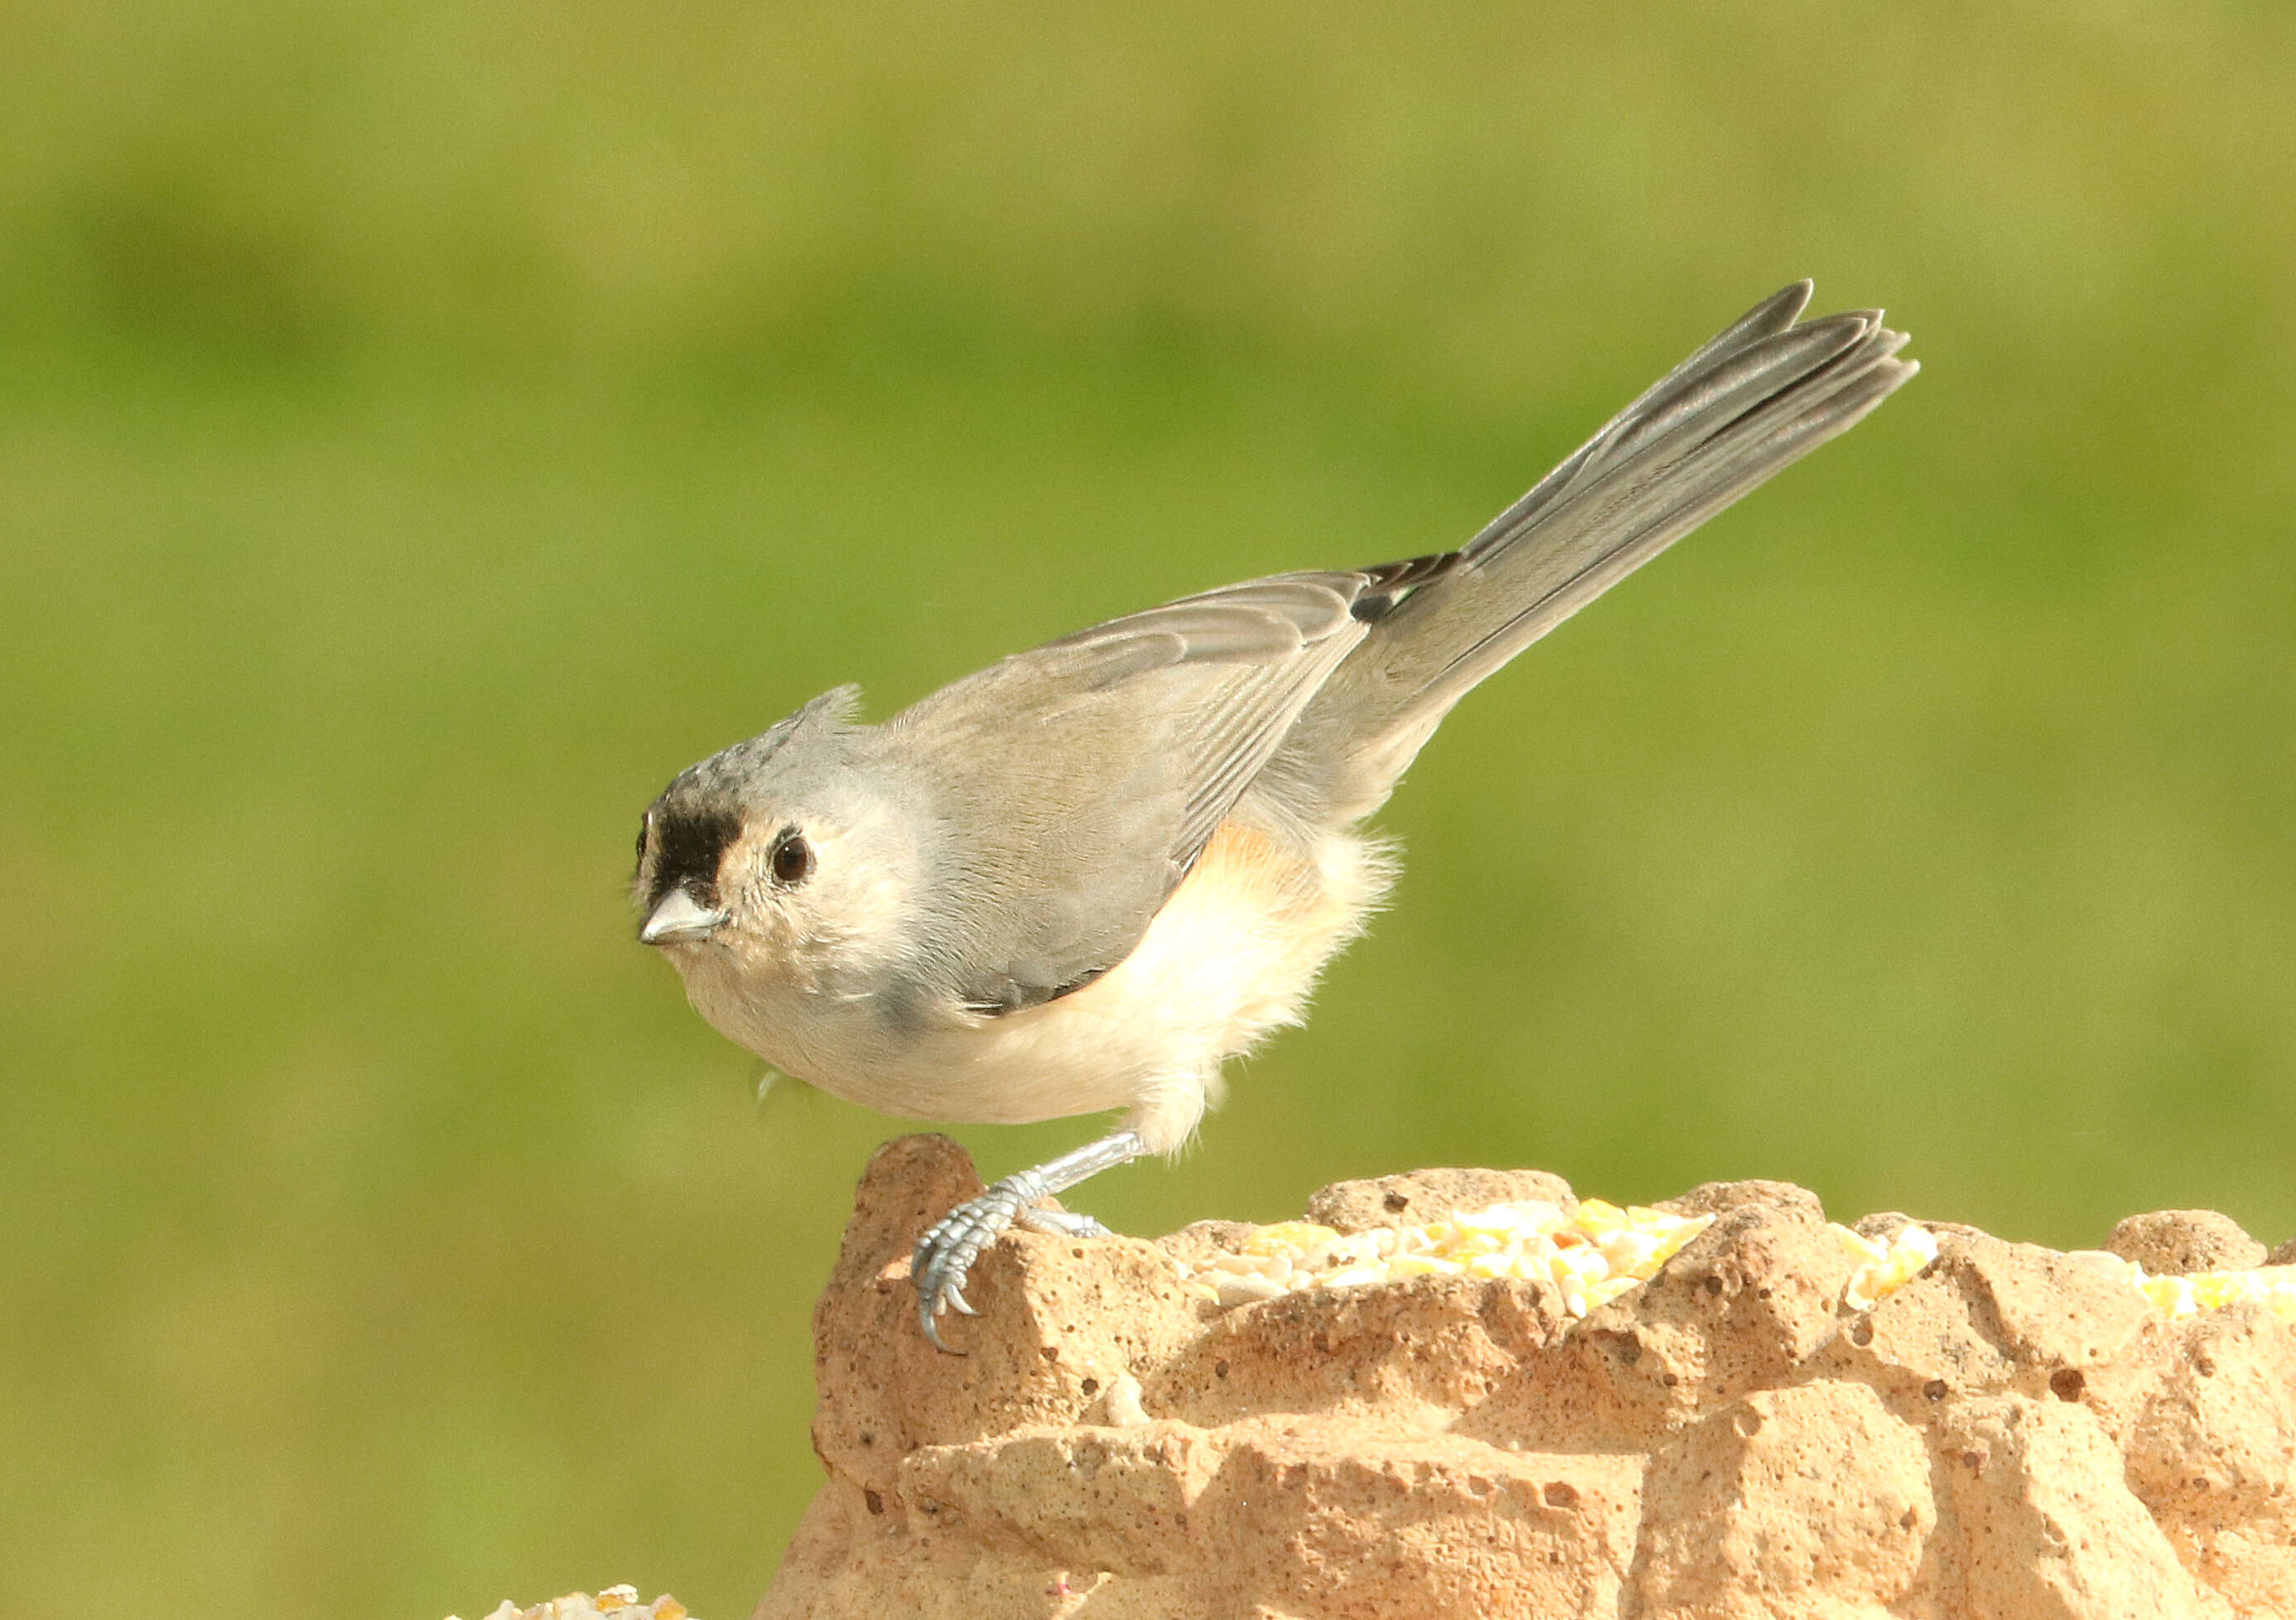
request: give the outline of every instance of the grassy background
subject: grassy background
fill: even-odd
[[[755,1068],[685,1010],[668,969],[633,945],[621,886],[638,811],[676,769],[850,677],[882,713],[998,654],[1110,614],[1263,570],[1377,560],[1456,544],[1689,346],[1790,276],[1817,275],[1822,307],[1887,301],[1929,372],[1878,417],[1607,600],[1461,709],[1385,815],[1411,854],[1396,908],[1329,978],[1316,1020],[1250,1063],[1192,1158],[1111,1175],[1086,1203],[1125,1229],[1289,1214],[1321,1182],[1438,1163],[1539,1164],[1621,1200],[1752,1174],[1810,1183],[1843,1215],[1897,1207],[2071,1246],[2149,1207],[2219,1206],[2274,1241],[2296,1230],[2296,25],[2274,6],[1944,6],[916,8],[839,4],[32,0],[0,11],[0,1613],[420,1616],[628,1579],[721,1619],[747,1612],[814,1484],[807,1313],[867,1150],[898,1125],[791,1086],[754,1103]],[[1073,1123],[961,1133],[996,1174],[1082,1139]]]

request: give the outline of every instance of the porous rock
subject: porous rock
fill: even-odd
[[[1460,1415],[1458,1427],[1496,1442],[1530,1444],[1561,1451],[1588,1448],[1643,1450],[1718,1404],[1758,1388],[1778,1386],[1839,1332],[1838,1301],[1852,1268],[1840,1243],[1796,1208],[1747,1205],[1728,1208],[1644,1287],[1592,1312],[1542,1355],[1520,1358],[1494,1386],[1490,1398]]]
[[[2178,1353],[2136,1424],[2128,1446],[2128,1483],[2157,1518],[2182,1559],[2243,1616],[2296,1616],[2296,1331],[2251,1304],[2194,1318],[2183,1326]]]
[[[2128,1216],[2118,1223],[2104,1247],[2109,1252],[2137,1264],[2153,1274],[2181,1274],[2255,1267],[2267,1262],[2267,1250],[2230,1217],[2217,1211],[2180,1209],[2157,1211]]]
[[[1176,1264],[1237,1248],[1251,1229],[1206,1222],[1158,1243],[1009,1234],[983,1256],[966,1291],[980,1315],[943,1319],[956,1356],[933,1351],[919,1332],[906,1258],[920,1231],[980,1184],[955,1143],[910,1137],[873,1159],[816,1324],[821,1486],[757,1619],[1206,1616],[1206,1620],[1523,1616],[1549,1620],[1928,1620],[2296,1616],[2296,1330],[2254,1305],[2175,1322],[2102,1263],[1931,1223],[1939,1259],[1866,1312],[1842,1303],[1850,1264],[1810,1194],[1778,1182],[1710,1184],[1670,1204],[1714,1220],[1643,1286],[1574,1320],[1547,1284],[1438,1275],[1284,1296],[1223,1311],[1183,1284]],[[1308,1214],[1345,1231],[1433,1221],[1456,1208],[1570,1197],[1561,1181],[1532,1172],[1430,1171],[1325,1189]]]
[[[1792,1183],[1767,1179],[1706,1182],[1657,1204],[1659,1209],[1686,1215],[1710,1215],[1750,1206],[1767,1207],[1816,1224],[1824,1222],[1824,1208],[1816,1194]]]
[[[1844,1380],[1826,1380],[1751,1394],[1662,1443],[1652,1457],[1644,1480],[1643,1531],[1635,1574],[1635,1591],[1649,1620],[1683,1616],[1761,1620],[1784,1613],[1882,1611],[1927,1599],[1924,1554],[1938,1524],[1930,1460],[1919,1430],[1894,1416],[1869,1387]]]
[[[2121,1457],[2099,1421],[2075,1403],[2034,1402],[2013,1395],[1984,1395],[1947,1403],[1933,1435],[1959,1534],[1949,1614],[1972,1620],[2086,1620],[2110,1616],[2132,1620],[2185,1620],[2202,1612],[2198,1591],[2161,1528],[2124,1482]]]
[[[1910,1414],[1958,1395],[2004,1393],[2082,1404],[2120,1437],[2152,1389],[2174,1336],[2159,1311],[2125,1280],[2086,1261],[2035,1246],[2008,1243],[1980,1233],[1938,1229],[1939,1258],[1866,1313],[1852,1313],[1815,1359],[1818,1371],[1868,1382]]]
[[[1453,1210],[1485,1208],[1496,1204],[1538,1201],[1554,1203],[1569,1211],[1578,1203],[1566,1180],[1545,1171],[1439,1168],[1377,1178],[1338,1182],[1323,1189],[1310,1197],[1303,1218],[1347,1233],[1436,1221]]]

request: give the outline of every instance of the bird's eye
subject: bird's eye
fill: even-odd
[[[816,863],[814,853],[806,839],[792,828],[782,832],[772,847],[769,857],[773,877],[783,886],[793,887],[802,883],[811,875]]]

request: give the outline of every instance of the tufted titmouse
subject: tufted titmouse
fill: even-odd
[[[938,1223],[917,1245],[912,1272],[931,1341],[980,1252],[1014,1220],[1071,1235],[1101,1233],[1097,1222],[1038,1204],[1103,1168],[1180,1147],[1219,1092],[1221,1062],[1298,1019],[1319,970],[1361,927],[1394,873],[1389,848],[1359,830],[1451,707],[1474,685],[1680,536],[1871,411],[1916,371],[1874,310],[1795,323],[1812,291],[1803,281],[1771,297],[1681,364],[1459,551],[1355,570],[1276,575],[1178,601],[1067,636],[959,680],[876,726],[856,722],[857,689],[843,687],[680,774],[645,814],[636,878],[644,941],[668,954],[706,1019],[777,1068],[851,1100],[901,1115],[1011,1124],[1123,1108],[1122,1127],[1071,1153],[1001,1181]]]

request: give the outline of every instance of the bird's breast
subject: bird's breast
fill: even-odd
[[[983,1123],[1019,1123],[1131,1107],[1159,1149],[1178,1145],[1216,1088],[1218,1065],[1279,1026],[1298,1020],[1319,970],[1356,931],[1385,889],[1390,868],[1381,848],[1352,835],[1330,835],[1304,848],[1245,821],[1224,823],[1128,956],[1088,986],[1048,1002],[997,1017],[914,1020],[899,1030],[858,1006],[788,1008],[788,1027],[736,1035],[780,1067],[852,1101],[909,1116]]]

